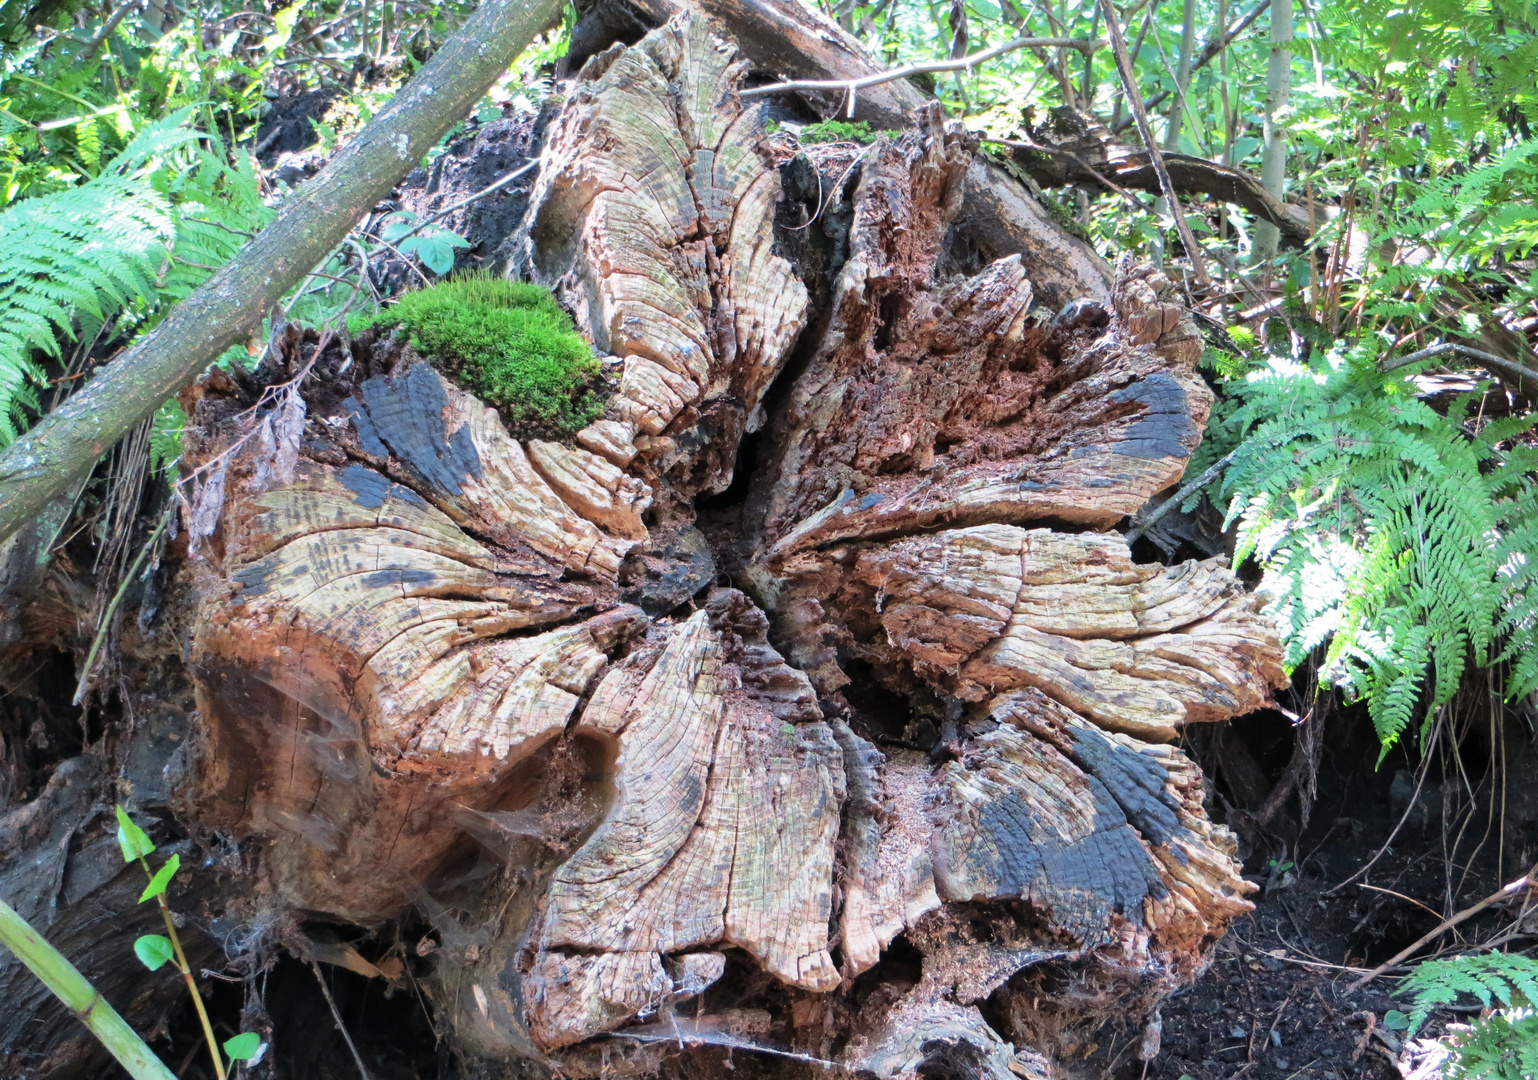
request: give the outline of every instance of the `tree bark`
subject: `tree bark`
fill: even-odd
[[[548,1068],[573,1077],[657,1072],[670,1057],[762,1050],[788,1074],[818,1060],[879,1077],[1043,1078],[1087,1025],[1129,1022],[1197,975],[1232,919],[1250,909],[1232,835],[1206,818],[1199,770],[1173,743],[1181,728],[1261,708],[1283,679],[1275,636],[1254,599],[1221,563],[1137,564],[1116,526],[1180,479],[1209,413],[1197,332],[1161,274],[1128,271],[1098,299],[1043,303],[1024,254],[984,255],[957,230],[979,171],[975,139],[928,106],[871,146],[797,147],[737,97],[750,66],[701,17],[686,16],[588,61],[551,124],[513,269],[552,288],[617,376],[603,416],[566,443],[525,436],[395,338],[321,356],[303,399],[306,422],[226,451],[252,424],[241,389],[214,375],[189,392],[188,467],[224,460],[217,528],[179,565],[176,592],[197,735],[179,806],[198,834],[240,839],[272,918],[301,916],[372,926],[419,911],[441,936],[423,992],[457,1051],[492,1068]]]
[[[232,346],[252,338],[275,303],[338,245],[361,215],[386,196],[453,124],[459,122],[532,38],[560,13],[559,0],[487,0],[375,119],[289,201],[270,225],[230,263],[175,308],[166,319],[0,455],[0,543],[36,517],[52,500],[92,467],[100,455]]]
[[[1293,31],[1293,8],[1291,0],[1276,0],[1270,7],[1270,48],[1263,128],[1264,145],[1260,183],[1271,196],[1280,201],[1284,191],[1288,140],[1284,115],[1289,105]],[[1263,219],[1256,227],[1252,261],[1259,263],[1275,258],[1279,237],[1277,226]]]
[[[1176,152],[1179,148],[1179,136],[1183,124],[1188,90],[1192,72],[1192,57],[1195,41],[1195,0],[1184,0],[1180,46],[1175,75],[1175,92],[1168,116],[1164,148],[1168,152]]]

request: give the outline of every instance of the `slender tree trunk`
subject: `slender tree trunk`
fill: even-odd
[[[256,333],[274,304],[337,246],[359,218],[385,196],[468,111],[540,30],[559,14],[561,0],[486,0],[387,107],[284,206],[276,219],[227,266],[177,306],[161,325],[119,356],[83,388],[0,455],[0,542],[15,533],[122,437],[233,345],[244,343]]]
[[[1276,199],[1283,199],[1288,142],[1285,115],[1289,103],[1293,32],[1293,0],[1275,0],[1271,5],[1271,46],[1264,113],[1264,146],[1261,176],[1263,185]],[[1278,229],[1265,221],[1256,224],[1252,262],[1259,264],[1275,257],[1279,239]]]
[[[1176,77],[1176,88],[1173,101],[1168,116],[1164,149],[1173,152],[1179,150],[1179,139],[1186,107],[1186,102],[1192,71],[1193,52],[1195,47],[1195,0],[1184,0],[1182,30]]]

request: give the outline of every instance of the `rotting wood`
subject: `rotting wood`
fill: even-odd
[[[1021,257],[1038,295],[1056,308],[1083,297],[1104,303],[1109,301],[1111,269],[1089,244],[1057,227],[1037,196],[984,157],[975,156],[947,249],[973,249],[984,264],[1013,254]],[[703,0],[697,7],[738,43],[743,55],[761,72],[792,79],[827,80],[862,79],[883,72],[864,52],[860,42],[831,20],[806,5],[764,0]],[[879,128],[903,130],[916,122],[931,102],[911,81],[899,80],[870,87],[860,93],[855,116]],[[692,9],[684,0],[641,0],[639,7],[660,22]],[[812,105],[827,117],[839,113],[840,95],[812,95]]]
[[[1160,274],[1130,271],[1102,295],[1045,302],[1018,252],[958,274],[940,270],[979,169],[974,140],[930,110],[858,154],[847,248],[820,321],[772,227],[785,149],[735,97],[747,67],[695,17],[594,56],[553,123],[521,239],[522,265],[553,287],[624,374],[602,417],[568,444],[511,438],[495,413],[442,378],[397,338],[363,342],[343,361],[318,362],[299,459],[286,479],[256,438],[228,458],[216,524],[183,565],[201,752],[184,800],[197,827],[252,840],[264,891],[288,912],[374,924],[415,908],[442,938],[432,992],[456,1049],[489,1062],[545,1062],[572,1076],[653,1072],[696,1031],[706,1047],[768,1046],[788,1061],[828,1060],[876,1075],[1047,1076],[1061,1004],[1024,991],[1038,980],[1065,980],[1081,1013],[1104,1021],[1115,1000],[1149,1008],[1200,970],[1230,921],[1248,909],[1231,834],[1204,816],[1199,771],[1171,741],[1183,724],[1229,718],[1263,705],[1280,674],[1275,640],[1232,575],[1216,564],[1136,565],[1113,527],[1179,481],[1208,416],[1197,333]],[[241,426],[241,388],[216,373],[189,396],[188,466],[222,453]],[[920,982],[888,985],[882,966],[899,934],[924,957]],[[743,436],[759,432],[744,503],[695,501],[732,486]],[[478,847],[500,870],[475,877],[455,870]],[[882,995],[851,1008],[859,978]]]

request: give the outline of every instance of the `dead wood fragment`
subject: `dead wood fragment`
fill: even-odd
[[[921,676],[964,700],[980,701],[1002,690],[1031,685],[1104,727],[1158,742],[1171,739],[1182,724],[1241,715],[1268,704],[1270,686],[1284,684],[1272,625],[1219,559],[1168,566],[1134,564],[1119,535],[1065,534],[1003,526],[983,526],[867,549],[856,562],[855,576],[880,590],[885,638]]]
[[[921,984],[887,1015],[877,1021],[872,1035],[850,1047],[843,1057],[853,1068],[884,1078],[903,1080],[934,1075],[965,1077],[969,1080],[1047,1080],[1052,1074],[1046,1059],[1028,1049],[1019,1051],[999,1037],[975,1008],[959,1006],[947,1000],[936,986]]]
[[[1035,134],[1041,149],[1021,148],[1012,152],[1013,161],[1044,187],[1060,187],[1072,184],[1101,186],[1101,176],[1121,187],[1161,194],[1161,181],[1146,149],[1120,144],[1108,129],[1067,110],[1055,110],[1052,121]],[[1308,208],[1284,202],[1265,189],[1258,177],[1246,170],[1179,153],[1160,152],[1169,177],[1176,191],[1237,205],[1276,226],[1284,237],[1297,246],[1306,243],[1313,234]],[[1339,211],[1336,207],[1315,206],[1320,222]]]
[[[1018,258],[1001,259],[969,279],[936,284],[933,273],[950,217],[960,203],[971,155],[969,137],[931,117],[925,132],[878,144],[868,152],[855,202],[849,258],[836,285],[833,315],[818,351],[793,390],[772,486],[763,492],[765,549],[774,562],[843,540],[991,520],[1052,519],[1103,528],[1134,512],[1153,494],[1178,479],[1206,419],[1212,396],[1193,368],[1202,348],[1194,325],[1157,294],[1167,281],[1128,280],[1122,284],[1109,333],[1089,323],[1056,329],[1028,316],[1034,292]]]
[[[747,66],[712,38],[703,20],[693,17],[656,31],[634,48],[616,47],[590,61],[552,134],[525,224],[524,267],[530,277],[554,287],[598,348],[625,359],[620,389],[602,420],[577,437],[580,444],[625,468],[639,453],[659,475],[700,455],[680,453],[680,443],[714,445],[704,476],[674,478],[682,494],[722,490],[730,482],[737,437],[761,426],[760,401],[806,321],[807,292],[786,260],[773,253],[772,217],[781,188],[760,109],[743,109],[735,92]]]
[[[1177,483],[1201,435],[1211,398],[1195,368],[1201,340],[1159,274],[1126,272],[1116,286],[1043,303],[1033,265],[1062,238],[1043,218],[1035,254],[954,251],[981,173],[973,139],[927,110],[917,127],[856,152],[847,253],[814,339],[805,339],[809,292],[774,244],[780,172],[759,114],[736,97],[746,66],[694,16],[592,57],[553,124],[520,243],[522,266],[562,296],[599,349],[623,358],[618,392],[575,444],[512,439],[496,415],[395,343],[359,347],[356,369],[313,386],[291,476],[275,476],[256,441],[225,458],[222,506],[184,572],[203,751],[190,799],[201,827],[255,840],[265,887],[290,910],[372,924],[416,907],[442,938],[433,989],[460,1052],[493,1062],[543,1062],[573,1076],[652,1071],[679,1046],[656,1038],[686,999],[712,1046],[765,1046],[882,1075],[1044,1076],[1055,1014],[1019,989],[1047,976],[1094,988],[1083,1011],[1148,1007],[1197,971],[1229,922],[1248,908],[1231,835],[1205,818],[1198,770],[1170,741],[1185,723],[1229,718],[1264,704],[1279,673],[1274,637],[1232,575],[1213,562],[1139,566],[1110,528]],[[194,409],[188,464],[214,459],[237,436],[238,412],[212,381]],[[899,934],[923,955],[922,983],[888,982],[880,966]],[[757,430],[750,477],[721,500],[694,501],[731,484],[743,435]],[[920,719],[943,732],[933,757],[899,732]],[[996,994],[1012,1002],[995,1031],[975,1006]],[[858,976],[889,1008],[851,1009]],[[881,690],[880,707],[856,701],[856,678]],[[795,350],[794,382],[769,393]]]
[[[793,985],[828,991],[840,981],[828,950],[833,852],[844,788],[841,756],[825,723],[787,723],[783,694],[763,695],[771,681],[726,661],[727,654],[753,652],[782,672],[779,681],[800,680],[804,706],[789,715],[804,720],[817,714],[809,686],[763,644],[753,649],[751,634],[763,618],[749,619],[747,649],[731,625],[731,610],[750,611],[739,594],[716,592],[711,604],[674,629],[652,668],[637,684],[631,671],[616,669],[623,693],[601,685],[582,720],[618,737],[615,804],[587,844],[556,872],[551,884],[534,977],[533,1035],[551,1048],[608,1030],[643,1011],[636,996],[617,999],[598,1014],[567,999],[582,992],[557,976],[577,968],[589,979],[617,969],[662,972],[660,955],[720,944],[743,947],[773,974]],[[555,950],[580,950],[583,955],[552,959]]]

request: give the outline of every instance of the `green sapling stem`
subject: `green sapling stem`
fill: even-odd
[[[154,1054],[138,1035],[71,963],[45,940],[9,905],[0,899],[0,940],[79,1018],[135,1080],[175,1080],[175,1076]]]

